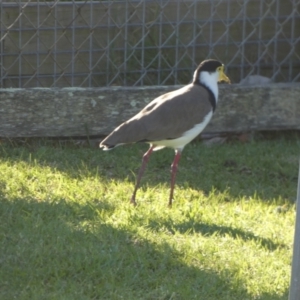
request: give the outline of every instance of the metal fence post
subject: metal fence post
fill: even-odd
[[[294,237],[293,256],[292,263],[291,280],[290,285],[289,300],[299,300],[300,298],[300,161],[299,164],[299,168],[298,183],[297,196],[296,211],[295,230]]]

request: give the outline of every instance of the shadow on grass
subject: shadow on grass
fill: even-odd
[[[105,223],[101,216],[101,210],[112,212],[114,208],[107,204],[98,207],[67,202],[63,199],[50,202],[38,202],[33,199],[6,199],[4,195],[0,193],[1,204],[0,209],[1,227],[0,251],[1,255],[0,284],[0,299],[7,299],[117,299],[203,299],[207,300],[218,299],[245,299],[252,299],[243,286],[231,283],[234,277],[233,271],[224,269],[224,273],[218,274],[213,271],[186,265],[181,262],[181,255],[168,244],[158,245],[152,243],[125,229],[117,229]],[[287,292],[282,296],[271,294],[260,295],[259,299],[268,300],[279,300],[287,298]],[[218,228],[201,225],[194,230],[200,231],[204,234],[209,234]],[[233,235],[243,236],[243,233],[232,231],[228,228],[224,230]]]
[[[291,249],[286,244],[280,243],[276,243],[271,239],[263,238],[252,233],[238,228],[234,228],[222,225],[221,226],[214,224],[198,223],[200,222],[195,223],[193,220],[186,222],[178,224],[174,224],[172,220],[168,221],[170,222],[156,221],[155,219],[149,222],[148,227],[155,231],[160,231],[162,226],[166,228],[169,232],[174,234],[178,232],[182,234],[189,234],[200,233],[204,236],[210,236],[214,235],[221,236],[229,236],[235,239],[241,239],[245,241],[252,241],[256,244],[271,251],[284,248],[287,249]]]

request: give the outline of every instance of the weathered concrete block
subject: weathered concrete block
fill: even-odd
[[[63,88],[59,89],[45,88],[15,89],[0,89],[0,137],[31,137],[96,136],[105,135],[121,123],[131,117],[153,99],[162,94],[177,89],[181,86],[149,86],[145,87],[122,87],[100,88]],[[219,101],[216,112],[211,122],[203,132],[209,133],[226,132],[239,132],[257,130],[300,129],[300,83],[292,84],[273,84],[262,86],[220,85],[220,92]]]

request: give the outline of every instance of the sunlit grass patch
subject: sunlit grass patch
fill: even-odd
[[[195,143],[186,147],[179,167],[173,209],[168,209],[170,167],[173,157],[173,150],[164,150],[154,153],[150,161],[137,196],[138,206],[134,207],[129,204],[135,178],[145,146],[140,145],[118,148],[114,151],[106,152],[87,147],[64,146],[41,143],[37,145],[11,145],[3,142],[0,147],[0,196],[1,200],[0,247],[0,299],[216,299],[286,299],[288,292],[295,210],[299,144],[298,140],[279,139],[272,141],[259,141],[246,144],[234,143],[209,148],[200,143]]]

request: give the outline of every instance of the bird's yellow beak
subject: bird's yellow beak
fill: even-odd
[[[219,75],[218,82],[224,81],[230,84],[231,82],[229,78],[228,78],[224,72],[224,65],[220,66],[218,69]]]

